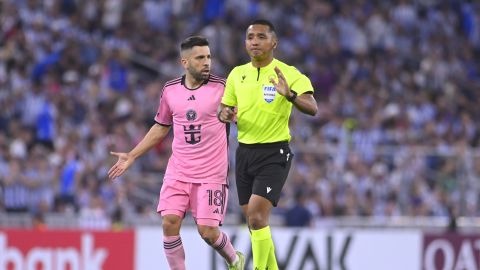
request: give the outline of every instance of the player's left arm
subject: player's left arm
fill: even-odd
[[[279,68],[275,66],[275,71],[277,75],[278,81],[277,83],[274,79],[269,80],[275,87],[278,93],[283,96],[295,106],[299,110],[303,113],[315,116],[318,110],[316,99],[313,96],[313,91],[303,91],[301,90],[297,92],[291,89],[287,82],[285,77]],[[301,79],[299,80],[298,87],[305,87],[301,84],[310,85],[309,88],[312,89],[310,81],[304,75],[300,75],[305,78],[302,83]]]

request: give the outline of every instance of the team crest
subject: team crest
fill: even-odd
[[[193,121],[197,118],[197,114],[195,110],[191,109],[190,109],[186,112],[186,116],[187,120],[192,121]]]
[[[271,103],[274,99],[276,94],[276,90],[274,86],[270,85],[264,85],[263,88],[263,93],[264,99],[267,103]]]

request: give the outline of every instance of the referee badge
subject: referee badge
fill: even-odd
[[[274,99],[276,94],[276,90],[274,86],[272,85],[264,85],[263,87],[263,91],[264,99],[267,103],[271,103]]]

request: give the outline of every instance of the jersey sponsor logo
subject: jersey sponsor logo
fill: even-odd
[[[195,110],[191,109],[190,109],[186,112],[186,116],[187,120],[192,121],[193,121],[197,118],[197,114]]]
[[[270,85],[264,85],[263,87],[263,91],[264,99],[267,103],[271,103],[274,99],[276,94],[276,90],[274,86]]]
[[[188,127],[183,125],[185,137],[185,142],[193,145],[199,143],[201,140],[201,125],[195,126],[197,125],[189,125]]]

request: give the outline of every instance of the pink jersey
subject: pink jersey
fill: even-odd
[[[227,128],[225,124],[220,122],[217,117],[217,110],[224,92],[225,80],[214,75],[210,75],[209,79],[197,89],[188,89],[185,85],[185,76],[168,82],[164,86],[155,120],[159,125],[173,125],[174,138],[172,145],[172,155],[169,160],[166,172],[165,179],[170,179],[195,183],[221,183],[226,184],[228,166],[227,145]]]

